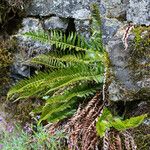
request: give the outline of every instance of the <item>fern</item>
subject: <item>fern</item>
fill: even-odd
[[[40,55],[31,59],[30,62],[33,63],[34,63],[46,66],[47,67],[55,69],[59,69],[68,67],[73,66],[77,64],[85,64],[89,65],[95,63],[95,62],[97,63],[101,63],[103,59],[104,59],[102,55],[101,54],[98,58],[100,59],[95,58],[97,59],[89,59],[86,57],[82,58],[78,56],[72,55],[66,55],[59,57],[60,56],[56,56],[52,54],[45,55],[43,54],[41,55]]]
[[[63,32],[59,31],[50,31],[49,33],[45,33],[41,31],[37,32],[29,32],[24,35],[33,39],[40,41],[44,43],[53,45],[56,50],[46,55],[43,54],[31,59],[30,62],[42,65],[50,69],[46,72],[40,72],[28,79],[21,81],[11,88],[7,96],[8,99],[13,99],[18,100],[27,98],[33,96],[42,98],[42,97],[46,96],[50,97],[46,101],[44,106],[37,111],[34,112],[41,113],[41,118],[39,123],[44,120],[54,121],[58,121],[72,114],[71,112],[74,112],[75,107],[77,103],[78,99],[83,99],[88,97],[95,93],[98,86],[102,87],[99,85],[103,83],[103,76],[105,68],[105,51],[102,45],[101,33],[100,28],[101,23],[98,8],[94,4],[92,7],[92,35],[89,41],[88,41],[81,36],[74,33],[70,33],[67,37]],[[90,85],[91,83],[92,87]]]
[[[101,138],[102,137],[104,136],[106,131],[109,131],[111,127],[112,127],[119,131],[123,131],[131,128],[134,128],[140,125],[144,120],[147,116],[147,114],[141,115],[142,116],[132,117],[129,119],[124,120],[119,117],[113,116],[109,110],[106,107],[103,111],[102,115],[100,116],[96,125],[97,131]]]
[[[38,96],[40,92],[40,96],[44,96],[44,95],[56,90],[57,90],[63,87],[68,86],[72,84],[76,83],[80,81],[85,81],[83,82],[90,81],[94,81],[98,83],[103,81],[102,73],[100,69],[96,68],[97,69],[90,68],[87,66],[81,65],[78,65],[74,66],[66,68],[50,73],[51,72],[45,73],[41,73],[38,75],[30,78],[30,79],[22,81],[12,88],[8,93],[8,98],[15,94],[20,94],[19,99],[21,98],[25,98],[31,96]]]
[[[68,49],[70,50],[75,49],[77,51],[84,51],[88,49],[88,45],[86,40],[81,36],[77,35],[78,34],[71,32],[73,33],[70,33],[68,37],[60,31],[51,30],[49,34],[42,31],[34,32],[28,32],[24,34],[24,35],[33,39],[36,40],[40,41],[47,44],[55,45],[56,48],[61,48],[59,49],[64,50]]]

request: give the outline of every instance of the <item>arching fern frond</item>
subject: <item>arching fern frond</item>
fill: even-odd
[[[45,73],[40,73],[39,75],[29,78],[31,79],[21,81],[21,82],[16,85],[17,86],[12,87],[8,93],[8,98],[12,97],[13,95],[17,95],[18,93],[18,99],[27,97],[32,96],[42,96],[49,93],[59,89],[65,86],[71,85],[80,81],[94,81],[98,83],[101,82],[103,82],[103,69],[97,68],[93,69],[93,68],[86,65],[75,65],[77,66],[73,66],[55,71],[50,73],[51,72]]]
[[[80,36],[75,33],[73,33],[73,32],[68,35],[68,38],[62,31],[58,31],[52,30],[48,33],[46,33],[42,31],[34,32],[28,32],[24,34],[24,35],[33,39],[36,40],[43,42],[47,44],[55,45],[55,47],[60,49],[63,50],[69,49],[70,50],[75,49],[77,51],[84,51],[88,49],[89,48],[87,42],[84,38],[85,37]]]
[[[90,65],[96,62],[99,63],[97,62],[102,62],[103,56],[103,55],[98,56],[99,59],[97,59],[95,55],[94,59],[89,59],[89,56],[87,59],[86,55],[83,59],[81,57],[77,58],[79,57],[75,55],[66,55],[59,57],[60,56],[56,56],[52,54],[46,54],[48,55],[41,54],[43,55],[39,55],[35,57],[30,60],[31,63],[35,63],[38,64],[43,65],[49,68],[54,68],[55,70],[55,68],[59,69],[68,67],[73,66],[77,64],[88,64]]]
[[[49,53],[50,54],[36,56],[36,57],[31,59],[30,62],[46,66],[46,70],[48,68],[51,70],[46,72],[41,72],[35,75],[28,79],[21,81],[11,88],[8,93],[7,98],[12,99],[15,97],[16,100],[27,98],[31,96],[39,97],[48,96],[50,97],[46,102],[40,113],[42,112],[40,122],[43,120],[48,120],[52,122],[54,121],[58,121],[72,114],[74,110],[74,104],[79,100],[92,95],[95,91],[99,83],[103,83],[103,78],[105,67],[105,51],[102,44],[102,37],[100,28],[101,24],[98,7],[96,5],[92,5],[92,35],[90,39],[86,40],[81,36],[74,33],[69,33],[68,37],[62,31],[51,31],[48,33],[44,33],[43,31],[35,32],[30,32],[23,34],[26,36],[31,38],[42,42],[47,44],[51,44],[56,50]],[[93,87],[89,86],[89,83],[93,85]]]

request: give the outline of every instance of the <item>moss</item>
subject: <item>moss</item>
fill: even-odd
[[[142,78],[149,75],[149,70],[148,72],[150,65],[150,53],[149,49],[150,45],[150,27],[146,27],[138,26],[140,27],[135,27],[132,32],[135,37],[133,41],[130,42],[130,52],[129,67],[132,71],[132,76],[134,80],[134,81],[138,81],[142,80]]]
[[[137,149],[140,150],[148,150],[150,146],[150,131],[149,133],[150,129],[150,126],[142,125],[137,128],[131,131],[131,133],[132,133],[135,140],[135,142],[137,145]]]
[[[9,69],[13,61],[13,57],[11,53],[15,48],[15,44],[14,40],[5,40],[7,41],[1,40],[0,43],[0,71],[1,69],[0,74],[0,93],[1,95],[5,95],[9,86],[10,78],[10,69]]]

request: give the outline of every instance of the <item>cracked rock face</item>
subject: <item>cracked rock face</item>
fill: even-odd
[[[97,0],[68,0],[45,0],[43,3],[43,0],[33,0],[30,6],[27,10],[28,15],[32,15],[33,16],[37,15],[42,16],[48,16],[53,14],[57,14],[57,16],[64,17],[64,18],[71,17],[77,19],[88,19],[90,12],[89,7],[90,3],[95,2],[97,2]]]
[[[102,14],[109,18],[120,18],[125,17],[127,8],[128,6],[129,0],[101,0],[101,8]]]

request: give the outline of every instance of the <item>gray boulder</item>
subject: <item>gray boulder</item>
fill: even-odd
[[[150,79],[149,68],[147,65],[150,61],[149,56],[148,58],[149,49],[149,45],[146,41],[147,37],[148,34],[143,36],[142,29],[140,35],[141,36],[140,43],[136,43],[136,38],[134,33],[131,33],[128,37],[128,42],[127,40],[128,46],[126,50],[123,39],[123,35],[125,34],[126,30],[125,28],[121,28],[116,34],[108,43],[107,50],[110,56],[111,64],[111,72],[113,76],[112,82],[111,83],[109,87],[109,96],[110,100],[115,101],[121,101],[119,100],[126,101],[130,101],[134,100],[143,99],[141,100],[148,99],[150,96]],[[137,31],[139,30],[137,27]],[[150,29],[146,29],[144,30],[148,30]]]

